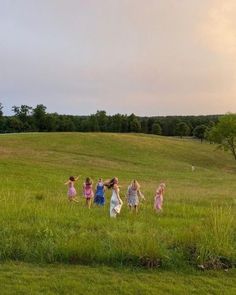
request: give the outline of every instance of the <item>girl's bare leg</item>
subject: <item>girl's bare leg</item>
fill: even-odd
[[[76,198],[74,198],[72,199],[70,200],[77,203],[79,202]]]
[[[136,205],[134,206],[135,210],[136,215],[138,212],[138,206]]]

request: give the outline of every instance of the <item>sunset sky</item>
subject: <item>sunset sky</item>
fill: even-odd
[[[106,110],[109,114],[133,112],[138,115],[182,115],[219,114],[236,111],[236,0],[62,0],[0,0],[0,101],[4,106],[4,114],[10,114],[11,106],[25,104],[34,106],[41,103],[47,106],[47,111],[69,114],[90,114],[100,110]]]

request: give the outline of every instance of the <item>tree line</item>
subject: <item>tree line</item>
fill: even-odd
[[[56,113],[48,113],[45,105],[39,103],[35,108],[27,105],[16,106],[12,106],[13,116],[4,116],[2,103],[0,103],[0,133],[23,132],[65,132],[69,131],[88,132],[112,132],[125,133],[129,132],[161,135],[168,136],[194,136],[203,140],[208,129],[212,128],[219,120],[220,115],[192,116],[163,116],[139,117],[134,114],[126,115],[121,114],[107,115],[106,111],[102,110],[88,116],[74,115],[63,115]]]
[[[112,132],[125,133],[129,132],[151,134],[170,136],[192,136],[198,138],[202,141],[206,139],[212,143],[218,143],[218,147],[224,150],[229,150],[236,161],[236,114],[229,113],[225,115],[186,116],[163,116],[139,117],[134,114],[128,115],[119,114],[111,115],[107,115],[106,111],[98,111],[94,114],[88,116],[70,115],[63,115],[56,113],[47,113],[46,108],[43,104],[39,104],[34,108],[28,105],[12,106],[13,116],[4,116],[2,103],[0,103],[0,133],[31,132],[71,132],[75,131],[80,132]]]

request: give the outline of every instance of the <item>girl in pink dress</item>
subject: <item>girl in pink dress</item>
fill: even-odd
[[[162,211],[163,199],[164,192],[165,188],[166,187],[164,183],[161,183],[158,188],[157,188],[155,197],[154,198],[154,209],[156,212],[157,213],[161,211]]]
[[[94,195],[92,184],[93,184],[91,178],[89,177],[87,177],[83,185],[83,192],[84,196],[86,199],[86,204],[89,209],[90,209],[91,205],[92,197],[93,199]]]
[[[78,177],[70,176],[68,181],[64,183],[66,184],[64,185],[68,185],[68,193],[67,191],[68,200],[71,201],[78,202],[78,200],[76,198],[77,193],[75,188],[74,185],[75,181],[76,181],[80,178]]]

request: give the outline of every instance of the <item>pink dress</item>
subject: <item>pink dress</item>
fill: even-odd
[[[76,189],[74,188],[74,184],[71,180],[68,185],[69,189],[68,190],[68,197],[71,198],[75,197],[76,195]]]
[[[154,200],[154,206],[156,210],[162,210],[163,200],[163,190],[162,188],[158,188],[156,192],[156,194]]]
[[[87,199],[89,199],[93,197],[94,195],[92,187],[92,184],[88,184],[84,183],[83,187],[84,197]]]

